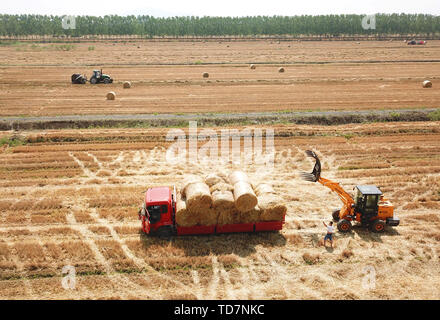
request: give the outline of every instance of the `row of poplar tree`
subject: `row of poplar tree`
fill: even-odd
[[[352,14],[348,15],[330,15],[274,16],[226,17],[155,17],[146,15],[138,16],[132,15],[128,16],[108,15],[102,17],[92,16],[75,16],[75,29],[65,29],[62,24],[63,16],[41,15],[10,15],[0,14],[0,35],[5,36],[49,35],[57,36],[66,35],[73,36],[96,35],[138,35],[150,37],[165,36],[216,36],[289,35],[293,36],[306,35],[312,36],[369,35],[405,35],[409,34],[434,35],[440,32],[440,16],[424,14],[375,14],[375,26],[370,20],[370,30],[363,27],[362,21],[365,16]],[[71,21],[66,21],[72,26]]]

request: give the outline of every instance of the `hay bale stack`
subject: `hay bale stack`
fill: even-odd
[[[279,73],[284,73],[285,71],[286,70],[282,67],[281,66],[278,70]]]
[[[185,191],[186,201],[186,206],[189,211],[197,214],[201,213],[205,210],[211,209],[212,204],[212,199],[210,191],[208,186],[203,182],[195,182],[197,183],[192,183],[187,186]]]
[[[111,91],[112,92],[108,92],[106,96],[107,100],[115,100],[116,96],[115,92]]]
[[[256,67],[254,64],[251,64],[250,66],[250,70],[251,69],[253,70],[257,68]]]
[[[177,225],[184,227],[191,227],[197,225],[198,221],[199,220],[197,215],[193,213],[192,213],[188,210],[187,209],[185,200],[180,197],[178,197],[176,204],[176,221]]]
[[[209,78],[209,73],[205,72],[203,74],[203,78]]]
[[[258,205],[261,210],[260,219],[262,221],[282,221],[287,211],[287,207],[282,201],[281,197],[277,195],[271,185],[263,183],[255,186],[255,191],[258,197]]]
[[[432,82],[428,80],[425,80],[423,83],[423,88],[431,88],[432,86]]]
[[[126,89],[131,88],[131,82],[127,81],[126,80],[123,84],[123,88]]]

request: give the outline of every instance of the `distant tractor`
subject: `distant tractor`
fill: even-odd
[[[428,42],[423,40],[417,41],[414,39],[412,40],[407,42],[407,45],[426,45],[427,43]]]
[[[87,81],[87,77],[84,75],[78,74],[74,74],[71,76],[71,80],[72,84],[85,84]]]
[[[399,226],[400,220],[394,214],[394,206],[382,196],[382,192],[375,185],[360,185],[356,186],[356,196],[354,198],[341,187],[339,183],[321,177],[321,164],[319,159],[315,152],[308,150],[306,152],[307,156],[314,158],[316,160],[313,171],[310,173],[303,172],[302,176],[305,181],[318,182],[336,192],[343,203],[342,208],[333,212],[332,215],[334,221],[337,222],[337,227],[340,232],[349,232],[352,228],[352,222],[360,222],[362,226],[368,227],[372,232],[383,232],[386,225],[391,226]]]
[[[102,73],[102,69],[100,70],[95,70],[94,69],[93,74],[89,81],[90,81],[91,84],[95,84],[100,83],[108,84],[113,82],[113,80],[109,75],[105,74]]]

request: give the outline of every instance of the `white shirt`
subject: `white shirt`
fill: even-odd
[[[332,234],[334,231],[334,227],[332,226],[327,226],[327,233],[328,233]]]

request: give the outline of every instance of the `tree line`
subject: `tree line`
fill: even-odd
[[[425,14],[376,14],[375,29],[364,29],[362,23],[363,15],[330,15],[274,16],[226,17],[155,17],[147,15],[136,16],[132,15],[128,16],[108,15],[102,17],[96,16],[81,16],[75,17],[75,29],[63,29],[62,16],[44,15],[12,15],[0,14],[0,36],[10,36],[47,35],[60,36],[64,35],[73,36],[96,35],[136,35],[148,37],[173,36],[181,37],[188,36],[271,36],[276,35],[303,36],[380,35],[406,35],[410,34],[427,35],[440,34],[440,16]]]

